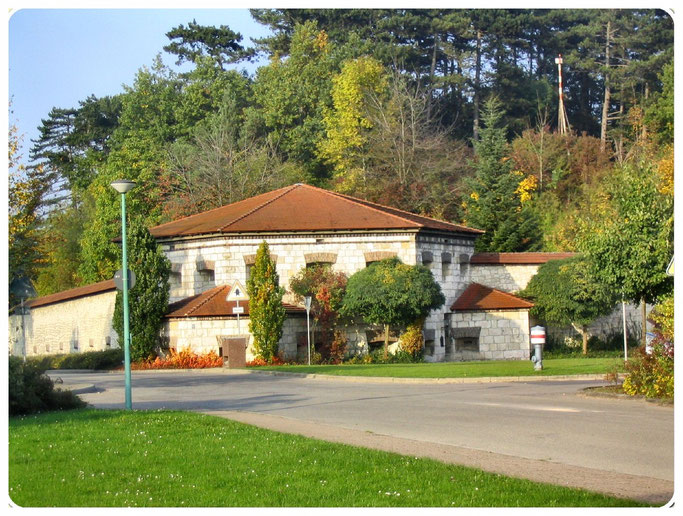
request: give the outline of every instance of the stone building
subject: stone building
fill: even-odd
[[[430,313],[423,328],[426,361],[485,359],[529,359],[529,303],[513,295],[525,287],[540,265],[548,260],[568,257],[568,253],[474,253],[474,241],[482,231],[421,216],[306,185],[297,184],[149,229],[171,262],[170,305],[162,334],[172,348],[206,352],[212,350],[224,353],[239,340],[246,349],[243,359],[253,359],[253,344],[248,331],[248,300],[234,294],[244,289],[260,243],[267,240],[281,286],[288,290],[289,280],[303,268],[315,264],[327,264],[349,276],[373,262],[396,255],[403,263],[428,266],[447,299],[443,307]],[[115,294],[112,280],[29,301],[30,315],[10,317],[10,352],[21,355],[25,338],[27,355],[105,349],[119,344],[111,325]],[[287,359],[301,359],[306,350],[306,311],[288,294],[284,300],[287,317],[279,349]],[[346,328],[349,353],[366,352],[378,329],[364,326]]]

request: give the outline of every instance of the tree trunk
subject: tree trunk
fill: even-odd
[[[388,358],[389,335],[389,330],[390,328],[388,324],[385,324],[384,346],[384,359],[387,360]]]
[[[642,322],[642,333],[641,342],[644,348],[647,342],[647,311],[646,302],[644,297],[641,298]]]
[[[478,141],[479,137],[479,118],[480,96],[480,86],[481,64],[481,44],[482,32],[477,29],[476,44],[476,54],[475,75],[474,88],[473,111],[473,115],[474,119],[473,124],[473,141]]]
[[[606,34],[605,57],[604,92],[604,98],[602,110],[601,130],[600,141],[600,151],[604,152],[606,148],[606,138],[608,121],[609,107],[611,100],[611,94],[609,78],[610,54],[611,20],[607,24]]]
[[[583,355],[587,355],[588,349],[588,329],[586,325],[581,326],[582,342],[582,351]]]

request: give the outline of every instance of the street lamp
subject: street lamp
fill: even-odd
[[[125,194],[137,186],[135,182],[128,180],[116,180],[110,184],[115,190],[121,194],[122,246],[122,280],[123,286],[122,290],[123,294],[124,354],[125,384],[125,409],[132,410],[131,381],[130,352],[130,329],[129,325],[128,284],[129,280],[126,235],[126,199]]]
[[[311,366],[310,347],[310,311],[312,298],[310,295],[304,297],[305,306],[307,314],[307,338],[308,360],[308,365]]]

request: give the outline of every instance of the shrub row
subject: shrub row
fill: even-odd
[[[116,349],[67,354],[45,355],[27,358],[27,362],[33,364],[40,369],[45,370],[89,369],[98,370],[114,369],[121,366],[123,359],[123,349]]]
[[[198,354],[194,353],[189,350],[182,350],[178,352],[172,349],[167,357],[157,357],[153,360],[131,363],[131,369],[140,370],[165,369],[189,369],[223,367],[223,358],[213,351],[206,354]]]
[[[9,412],[11,416],[54,410],[63,410],[81,408],[87,405],[69,390],[55,390],[53,382],[45,373],[45,369],[36,363],[29,361],[24,362],[22,358],[16,357],[9,357]]]

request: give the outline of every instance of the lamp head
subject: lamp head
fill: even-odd
[[[111,182],[111,186],[120,193],[124,194],[128,192],[137,186],[136,182],[129,180],[122,179]]]

